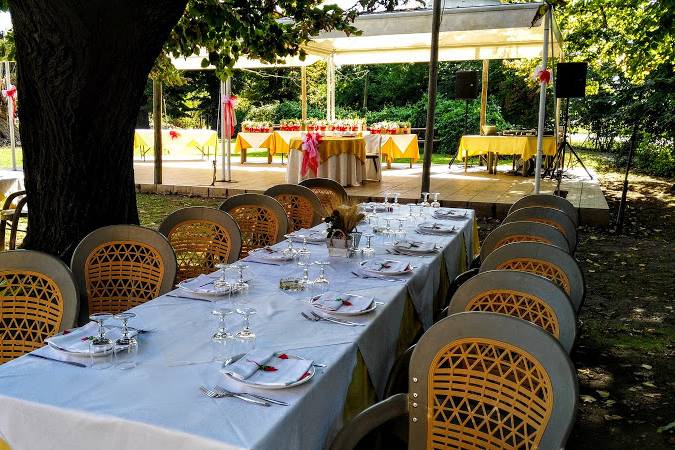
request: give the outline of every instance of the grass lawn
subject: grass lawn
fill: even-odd
[[[7,146],[8,147],[0,147],[0,169],[12,169],[12,160],[11,147]],[[16,147],[16,152],[17,168],[22,168],[23,158],[21,147]]]

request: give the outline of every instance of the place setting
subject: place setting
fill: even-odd
[[[297,252],[292,246],[292,240],[289,239],[290,247],[282,249],[275,249],[274,247],[268,246],[261,248],[248,251],[248,256],[243,260],[246,262],[250,262],[262,264],[276,265],[278,266],[290,262],[294,260]]]
[[[433,218],[440,220],[444,220],[463,219],[467,217],[467,210],[463,210],[451,208],[438,208],[433,210],[432,214]]]
[[[363,261],[358,264],[358,268],[352,272],[352,276],[363,279],[374,279],[398,282],[404,282],[408,279],[401,276],[413,273],[413,267],[410,262],[384,258],[375,258]]]
[[[400,255],[422,257],[438,253],[439,247],[435,242],[411,240],[405,239],[394,242],[392,248],[387,250],[388,253],[396,255]]]
[[[451,225],[434,221],[428,221],[417,224],[416,231],[418,234],[427,235],[434,235],[438,236],[447,235],[454,233],[458,231],[458,227],[454,225]]]
[[[238,293],[251,282],[251,278],[247,276],[246,271],[249,265],[242,263],[229,264],[219,263],[214,266],[220,270],[212,275],[201,274],[196,277],[184,280],[177,284],[178,292],[174,291],[165,295],[169,297],[211,302],[217,301],[218,297],[225,297]]]

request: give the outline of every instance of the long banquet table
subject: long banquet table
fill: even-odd
[[[359,259],[329,258],[325,245],[309,245],[313,260],[328,259],[331,263],[327,270],[332,290],[370,295],[383,304],[370,314],[349,318],[367,325],[360,328],[304,320],[299,313],[311,309],[304,301],[308,293],[285,293],[278,288],[278,277],[298,269],[294,264],[277,266],[250,262],[248,271],[252,274],[250,301],[258,310],[251,324],[257,336],[256,346],[295,354],[325,365],[308,383],[290,389],[258,392],[288,402],[290,406],[261,407],[230,398],[208,399],[197,390],[198,386],[220,384],[234,390],[243,388],[219,375],[217,363],[211,361],[210,336],[217,325],[210,313],[213,306],[208,302],[163,296],[132,309],[148,332],[140,335],[139,366],[129,371],[88,369],[24,356],[0,366],[0,444],[3,436],[13,450],[67,448],[71,450],[97,448],[124,449],[319,449],[327,446],[345,419],[352,416],[382,395],[387,376],[397,356],[409,343],[409,336],[421,327],[427,328],[432,324],[435,300],[445,295],[448,280],[464,269],[477,244],[474,211],[468,210],[466,216],[454,220],[459,232],[444,236],[421,236],[413,232],[414,224],[406,222],[409,238],[435,241],[443,247],[440,253],[422,257],[388,256],[396,259],[409,258],[415,272],[403,281],[357,278],[351,274]],[[231,329],[241,329],[242,319],[236,314],[227,322]],[[389,256],[377,236],[373,243],[377,255]],[[403,205],[396,214],[408,215],[409,207]],[[358,231],[369,232],[369,226],[363,224]]]

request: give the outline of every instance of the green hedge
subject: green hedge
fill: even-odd
[[[444,98],[439,96],[436,107],[436,137],[440,142],[436,150],[437,153],[455,153],[459,140],[464,131],[464,117],[465,105],[464,101]],[[366,116],[368,123],[384,121],[404,121],[411,122],[414,127],[425,127],[426,121],[427,101],[425,97],[414,103],[403,106],[386,106],[378,111],[367,111]],[[283,119],[292,119],[301,117],[300,103],[296,101],[284,101],[261,106],[246,106],[246,111],[238,110],[238,119],[243,120],[267,121],[277,123]],[[479,130],[480,100],[469,101],[469,112],[467,118],[467,134],[477,134]],[[491,125],[496,125],[498,130],[511,127],[503,117],[499,108],[496,104],[489,102],[486,122]],[[359,112],[346,108],[336,107],[336,114],[337,118],[347,118],[359,116]],[[308,117],[325,117],[325,111],[310,105],[308,109]]]

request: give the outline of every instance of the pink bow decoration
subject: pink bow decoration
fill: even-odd
[[[16,105],[15,105],[17,90],[16,86],[9,84],[7,88],[2,90],[2,96],[9,99],[11,106],[13,118],[17,117],[16,116]]]
[[[174,140],[180,137],[180,135],[177,131],[173,130],[171,130],[170,129],[169,134],[172,140]]]
[[[549,84],[551,80],[551,72],[545,68],[541,67],[543,66],[539,66],[535,69],[534,78],[539,82],[545,84]]]
[[[319,145],[321,141],[321,135],[318,133],[311,133],[311,132],[304,135],[303,139],[302,148],[303,152],[301,170],[301,174],[303,177],[307,175],[308,169],[312,169],[315,174],[318,174],[319,158],[320,160],[319,151]]]
[[[236,104],[237,97],[233,95],[224,95],[222,99],[223,111],[223,119],[225,135],[230,138],[233,136],[234,129],[237,123],[236,119],[236,115],[234,111]]]

